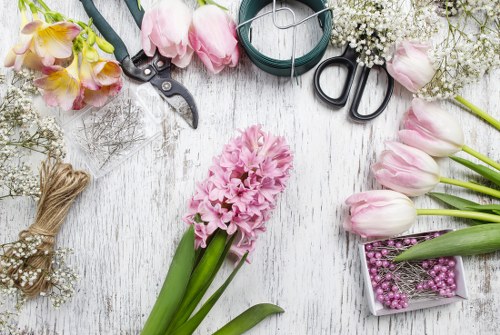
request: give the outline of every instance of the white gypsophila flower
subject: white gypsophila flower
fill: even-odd
[[[44,242],[44,237],[40,235],[29,235],[15,242],[0,245],[0,334],[18,334],[17,330],[16,320],[17,314],[26,302],[27,298],[22,289],[34,285],[40,278],[44,278],[49,284],[46,291],[40,293],[40,296],[47,297],[55,308],[59,307],[74,295],[75,287],[78,277],[74,269],[70,268],[66,263],[67,256],[72,253],[72,249],[58,249],[50,253],[41,248]],[[51,257],[51,265],[49,269],[34,268],[29,261],[31,257],[47,257]]]
[[[28,162],[32,153],[40,154],[42,159],[47,155],[57,158],[63,158],[65,154],[62,130],[53,117],[42,117],[35,109],[33,105],[33,96],[39,92],[33,84],[34,73],[26,69],[14,73],[12,79],[0,104],[0,199],[7,197],[24,196],[38,197],[39,193],[38,176],[32,169]]]
[[[430,82],[417,92],[417,96],[429,100],[454,98],[464,86],[482,77],[490,71],[500,67],[500,0],[456,0],[446,2],[439,7],[442,20],[448,23],[446,26],[445,39],[437,41],[429,53],[429,57],[434,64],[437,73]]]
[[[404,39],[411,39],[417,36],[430,36],[435,30],[436,15],[431,6],[425,1],[425,5],[401,0],[373,0],[369,1],[353,0],[340,0],[332,4],[333,8],[334,23],[331,38],[331,42],[336,45],[348,45],[356,50],[359,55],[357,62],[365,66],[381,65],[391,58],[394,46],[397,41]]]

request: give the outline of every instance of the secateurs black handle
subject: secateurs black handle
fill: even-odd
[[[140,29],[141,29],[143,17],[145,12],[142,8],[139,8],[137,0],[124,0],[137,25]]]

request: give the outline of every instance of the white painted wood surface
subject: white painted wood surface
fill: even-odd
[[[210,334],[251,305],[262,302],[275,302],[286,310],[286,314],[269,318],[249,333],[257,335],[348,334],[497,334],[500,314],[500,254],[465,258],[470,300],[453,305],[383,317],[371,316],[367,306],[356,245],[361,239],[342,230],[341,223],[347,213],[343,200],[352,193],[379,187],[370,173],[370,167],[388,139],[395,139],[399,122],[411,99],[410,93],[397,86],[387,111],[367,125],[349,122],[346,109],[334,112],[314,98],[311,72],[301,76],[293,86],[287,78],[277,78],[259,71],[243,53],[238,69],[225,69],[220,75],[209,75],[197,59],[185,70],[174,70],[174,77],[186,85],[196,99],[200,113],[200,129],[193,131],[177,118],[169,117],[165,129],[178,131],[177,141],[163,145],[162,138],[148,146],[107,176],[95,181],[74,205],[58,238],[59,246],[71,246],[76,252],[72,260],[82,276],[75,299],[55,311],[46,300],[37,299],[28,303],[20,318],[20,326],[26,334],[51,335],[138,334],[149,313],[164,278],[175,248],[185,227],[181,220],[187,199],[192,195],[195,183],[204,177],[213,157],[238,129],[260,122],[266,130],[286,136],[295,154],[295,168],[286,190],[252,258],[252,263],[244,267],[197,333]],[[443,103],[463,124],[468,144],[495,158],[500,158],[499,133],[451,103]],[[1,241],[14,240],[18,232],[32,222],[36,205],[28,198],[0,202]],[[96,4],[127,43],[132,54],[139,49],[138,30],[122,1],[96,0]],[[462,94],[500,119],[499,71],[466,88]],[[19,20],[16,16],[16,1],[4,1],[1,22],[2,58],[16,38]],[[451,218],[419,218],[411,232],[465,226]],[[292,45],[283,34],[276,43],[268,30],[262,29],[266,34],[253,34],[264,39],[261,46],[272,45],[267,51],[286,56]],[[49,1],[50,5],[69,16],[85,20],[86,16],[79,2],[75,1]],[[374,76],[370,81],[364,107],[373,106],[381,100],[382,90]],[[443,158],[440,162],[444,175],[465,177],[463,169]],[[485,203],[489,200],[449,187],[438,186],[438,190],[466,196]],[[420,207],[440,205],[422,196],[415,200]],[[332,71],[325,83],[338,86],[338,73]],[[239,2],[225,0],[233,16],[237,13]],[[68,159],[76,166],[82,166],[82,160],[71,152]],[[315,36],[316,30],[309,25],[301,36]],[[306,49],[309,38],[300,37],[299,45]],[[338,54],[339,50],[330,47],[325,57]],[[221,275],[226,275],[232,267],[228,262]],[[143,0],[144,7],[149,7],[152,1]]]

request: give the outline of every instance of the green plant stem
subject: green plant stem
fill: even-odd
[[[448,209],[417,209],[417,215],[425,215],[448,216],[457,217],[461,218],[474,219],[491,223],[500,223],[500,215],[497,215],[479,212],[467,211]]]
[[[453,179],[452,178],[440,177],[440,182],[465,188],[478,192],[492,196],[498,198],[500,198],[500,191],[495,189],[484,186],[469,182]]]
[[[495,168],[495,169],[500,170],[500,163],[499,163],[480,153],[471,148],[466,145],[465,144],[462,148],[463,151],[478,159],[487,164]]]
[[[51,11],[49,7],[47,6],[43,0],[37,0],[37,1],[41,6],[44,10],[49,11]]]
[[[457,95],[454,99],[461,104],[466,107],[473,113],[479,117],[486,121],[496,128],[496,129],[500,131],[500,121],[496,119],[467,100],[461,96]]]

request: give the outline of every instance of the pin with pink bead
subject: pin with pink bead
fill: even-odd
[[[361,259],[369,303],[370,311],[377,316],[397,313],[442,305],[467,299],[467,291],[464,279],[464,270],[462,260],[459,256],[408,262],[395,262],[394,258],[408,248],[423,241],[434,238],[446,233],[451,230],[444,230],[391,238],[384,240],[378,240],[360,244]]]

